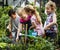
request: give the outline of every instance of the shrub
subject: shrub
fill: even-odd
[[[0,8],[0,28],[5,29],[5,21],[9,18],[8,13],[9,9],[13,8],[9,6],[9,7]]]
[[[8,14],[9,9],[13,8],[10,6],[8,6],[3,8],[1,6],[0,9],[0,36],[2,36],[2,34],[6,34],[5,30],[6,30],[5,26],[6,20],[8,20],[9,17]]]

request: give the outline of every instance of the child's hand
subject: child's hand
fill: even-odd
[[[18,42],[18,37],[16,37],[16,42]]]
[[[41,28],[36,28],[36,30],[39,30]]]
[[[44,30],[50,29],[51,28],[45,27]]]
[[[28,29],[31,30],[31,27]]]

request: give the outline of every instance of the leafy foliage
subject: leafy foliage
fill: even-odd
[[[35,43],[31,44],[33,43],[21,44],[22,43],[18,44],[13,44],[9,45],[9,48],[12,50],[54,50],[54,48],[53,44],[44,39],[40,37],[35,37],[35,40],[33,42]],[[3,48],[7,46],[8,45],[4,45],[6,43],[4,43],[0,44],[1,45],[3,45],[1,48]]]
[[[13,8],[9,6],[10,7],[3,7],[5,8],[0,7],[0,28],[4,29],[5,27],[5,21],[9,18],[8,13],[9,9]]]
[[[5,8],[0,7],[0,35],[1,37],[3,33],[3,35],[6,34],[5,29],[6,31],[5,27],[6,19],[7,21],[9,17],[8,14],[9,9],[13,8],[10,6],[6,7],[3,7]]]
[[[2,37],[1,39],[0,37],[0,42],[9,43],[13,42],[12,41],[10,38],[6,37]]]

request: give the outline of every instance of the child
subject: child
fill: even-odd
[[[13,39],[14,40],[16,40],[17,33],[20,31],[20,21],[19,23],[20,18],[17,14],[15,10],[14,9],[10,9],[8,13],[8,14],[10,17],[10,21],[8,27],[9,31],[12,33]]]
[[[31,26],[31,20],[30,22],[31,16],[28,16],[24,9],[25,8],[21,8],[20,10],[19,8],[17,12],[20,17],[20,23],[25,25],[28,24],[28,29],[29,31],[29,27]]]
[[[42,36],[44,33],[44,31],[42,25],[41,19],[39,15],[36,10],[35,10],[33,6],[29,5],[28,5],[24,8],[26,12],[30,17],[31,15],[31,19],[32,27],[31,25],[30,29],[34,29],[34,31],[38,33],[38,36]]]
[[[56,6],[54,2],[50,1],[45,5],[45,10],[47,14],[47,18],[44,25],[44,29],[47,37],[50,37],[50,39],[54,39],[56,36],[57,26],[56,25],[57,21],[56,16],[55,10],[56,12]]]
[[[31,17],[32,16],[28,16],[24,9],[25,8],[19,8],[17,11],[17,13],[20,17],[20,27],[24,28],[23,27],[25,24],[25,27],[27,23],[28,27],[27,25],[28,28],[27,29],[28,31],[31,25],[31,19],[30,21]],[[19,37],[19,34],[16,36]],[[23,30],[24,29],[22,29],[22,30]],[[18,39],[18,38],[17,37],[17,39]]]

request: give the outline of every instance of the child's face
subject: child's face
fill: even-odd
[[[30,11],[29,13],[28,11],[28,15],[31,16],[34,14]]]
[[[31,11],[27,14],[31,16],[32,15]]]
[[[16,14],[11,14],[11,16],[14,20],[16,18]]]
[[[47,7],[46,10],[47,14],[50,15],[48,14],[52,13],[51,7]]]
[[[26,14],[22,14],[22,18],[25,20],[27,20],[28,15]]]

